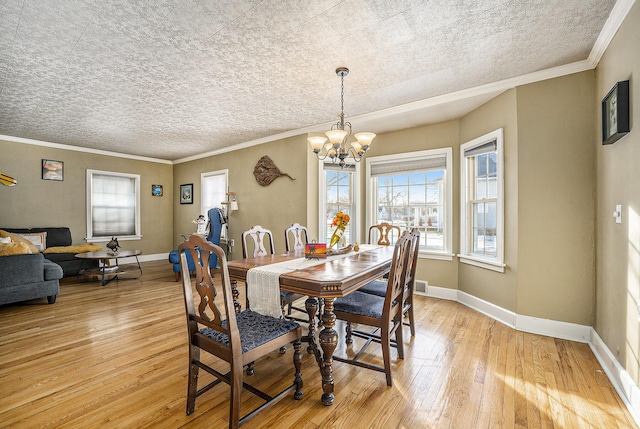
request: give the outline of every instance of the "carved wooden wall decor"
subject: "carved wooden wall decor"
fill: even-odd
[[[265,155],[258,162],[254,168],[254,172],[253,173],[255,177],[257,182],[262,186],[267,186],[280,176],[286,176],[293,180],[297,180],[289,175],[289,174],[281,172],[274,163],[269,157]]]

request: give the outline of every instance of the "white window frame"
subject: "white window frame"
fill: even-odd
[[[358,225],[358,214],[361,208],[360,199],[360,164],[355,162],[355,168],[353,176],[352,191],[352,203],[350,216],[349,229],[351,233],[350,237],[347,237],[347,241],[350,243],[360,242],[360,233]],[[325,164],[329,166],[333,164],[319,161],[319,177],[318,181],[319,185],[319,206],[318,233],[319,241],[322,242],[328,234],[325,215],[326,211],[326,194],[327,190],[326,183],[326,174]]]
[[[445,189],[444,196],[444,232],[443,236],[444,244],[444,251],[427,250],[422,247],[419,251],[419,257],[422,258],[453,261],[454,254],[452,249],[453,225],[453,151],[451,147],[442,148],[374,157],[366,158],[366,191],[367,223],[367,231],[370,226],[378,223],[377,218],[377,179],[371,175],[372,166],[376,164],[395,163],[405,161],[409,163],[422,159],[445,157],[445,165],[444,185]]]
[[[86,174],[86,218],[87,222],[86,227],[86,242],[107,242],[111,240],[111,236],[93,236],[93,175],[101,175],[119,177],[125,177],[134,179],[135,193],[135,234],[131,235],[118,235],[117,238],[122,241],[131,240],[138,240],[142,238],[141,232],[140,211],[140,175],[134,174],[105,171],[99,170],[87,169]]]
[[[226,194],[229,188],[228,173],[228,169],[222,169],[224,170],[219,170],[201,173],[201,199],[200,197],[201,205],[201,214],[207,217],[208,210],[215,207],[222,209],[224,214],[225,218],[228,218],[229,212],[228,214],[229,206],[223,206],[222,201],[226,201]],[[205,196],[205,179],[212,176],[224,176],[225,185],[225,189],[219,204],[211,207],[205,207],[204,203],[206,199]],[[222,238],[226,239],[228,235],[228,227],[226,223],[222,226],[221,237]],[[209,220],[207,218],[207,223]]]
[[[461,198],[460,219],[461,223],[460,234],[460,251],[458,255],[460,262],[503,273],[505,268],[504,257],[504,152],[503,129],[500,128],[461,145],[460,156],[461,182]],[[493,141],[496,142],[497,195],[496,214],[496,257],[472,253],[470,242],[472,236],[472,220],[470,212],[470,194],[468,161],[465,152]]]

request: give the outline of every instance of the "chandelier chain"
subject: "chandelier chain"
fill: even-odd
[[[341,74],[341,114],[340,114],[342,129],[344,129],[344,74]]]

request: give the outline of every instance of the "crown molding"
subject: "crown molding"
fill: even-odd
[[[636,0],[617,0],[603,28],[598,37],[588,58],[588,61],[592,64],[592,68],[596,67],[600,61],[604,53],[626,17]]]
[[[173,164],[170,160],[139,156],[95,149],[49,142],[4,135],[0,135],[0,140],[10,141],[10,142],[33,145],[73,151],[109,156],[156,163],[167,164]]]

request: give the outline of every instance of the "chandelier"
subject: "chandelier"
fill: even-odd
[[[331,130],[325,133],[327,137],[321,136],[314,136],[308,137],[308,141],[313,151],[320,161],[329,157],[333,163],[339,162],[340,167],[345,167],[345,160],[350,156],[357,162],[362,161],[376,134],[369,132],[362,132],[354,134],[355,140],[350,141],[351,131],[351,122],[344,122],[344,77],[349,73],[349,69],[345,67],[340,67],[336,69],[336,73],[341,79],[341,111],[338,122],[332,125]]]

